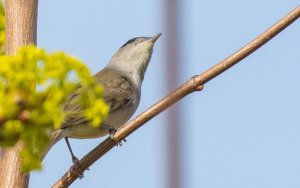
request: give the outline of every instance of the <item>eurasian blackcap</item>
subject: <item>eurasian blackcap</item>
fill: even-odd
[[[141,87],[144,75],[152,55],[154,44],[161,34],[160,33],[152,37],[142,37],[134,38],[126,42],[113,56],[105,68],[94,75],[94,77],[97,83],[102,85],[104,90],[104,94],[103,96],[105,101],[110,108],[109,116],[106,119],[99,127],[95,128],[88,124],[84,116],[79,116],[68,118],[61,126],[61,128],[55,131],[51,132],[51,142],[42,157],[42,160],[53,145],[63,138],[78,138],[82,139],[89,138],[96,138],[112,133],[126,122],[135,112],[139,104],[141,96]],[[63,109],[66,111],[79,111],[82,109],[78,106],[67,102]],[[71,152],[74,161],[75,159],[73,153]],[[66,139],[68,146],[69,146],[68,140]]]

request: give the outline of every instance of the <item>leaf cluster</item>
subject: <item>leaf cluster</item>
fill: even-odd
[[[2,50],[0,57],[0,147],[9,147],[13,146],[19,141],[24,142],[25,147],[20,153],[23,160],[22,171],[25,172],[35,169],[41,169],[41,164],[40,157],[46,146],[49,141],[49,132],[60,127],[67,115],[63,110],[64,105],[79,85],[83,88],[78,95],[78,100],[73,102],[82,107],[82,112],[88,121],[90,121],[92,126],[99,126],[102,121],[107,115],[109,110],[102,98],[103,90],[101,86],[96,84],[88,69],[85,65],[75,58],[60,52],[49,54],[45,50],[32,46],[23,47],[14,55],[9,56],[3,55],[4,43],[4,14],[3,7],[0,7],[0,50]]]

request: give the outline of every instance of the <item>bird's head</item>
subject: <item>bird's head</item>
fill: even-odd
[[[145,72],[150,61],[152,55],[153,49],[153,47],[157,39],[161,36],[161,32],[153,37],[139,37],[128,40],[113,56],[107,66],[107,67],[116,69],[117,70],[133,76],[134,77],[139,77],[135,79],[138,79],[143,80]]]

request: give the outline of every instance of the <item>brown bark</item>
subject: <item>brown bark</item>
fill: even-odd
[[[14,54],[19,47],[30,44],[36,44],[37,26],[37,20],[38,0],[5,0],[6,22],[6,54]]]
[[[13,54],[22,46],[30,44],[36,44],[37,20],[37,14],[38,0],[5,0],[6,22],[6,54]],[[21,160],[19,156],[19,153],[25,145],[21,142],[18,142],[14,147],[10,148],[2,148],[0,152],[0,172],[1,188],[27,188],[29,181],[29,174],[21,174],[20,169],[21,164]]]

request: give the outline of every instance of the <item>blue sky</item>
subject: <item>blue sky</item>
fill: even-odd
[[[181,152],[182,158],[182,175],[183,179],[182,188],[215,188],[286,187],[293,188],[300,187],[300,115],[300,90],[299,86],[300,74],[300,61],[299,44],[300,22],[299,20],[263,47],[234,67],[207,84],[202,92],[192,94],[180,102],[181,118],[180,127],[184,148]],[[89,1],[54,0],[39,2],[38,33],[38,45],[51,52],[62,50],[77,57],[86,63],[94,74],[103,68],[115,51],[129,39],[138,36],[152,36],[160,32],[164,33],[156,44],[153,56],[145,77],[142,90],[142,100],[136,115],[144,110],[167,94],[164,77],[166,32],[164,26],[164,4],[159,0],[147,1],[130,0],[124,1]],[[179,82],[182,83],[195,74],[199,74],[237,50],[273,24],[298,5],[300,1],[290,0],[240,1],[236,0],[218,1],[207,1],[188,0],[180,2],[180,21],[178,25],[180,29],[180,73]],[[165,151],[166,113],[162,113],[136,132],[128,137],[126,144],[112,150],[95,164],[85,174],[85,178],[72,184],[71,188],[92,187],[141,187],[145,188],[166,187],[166,156]],[[61,141],[50,152],[44,162],[44,171],[31,173],[30,188],[49,187],[71,166],[71,159],[65,143]],[[81,157],[105,138],[88,140],[70,140],[77,157]]]

